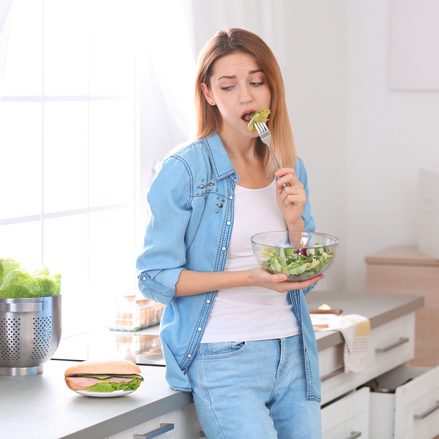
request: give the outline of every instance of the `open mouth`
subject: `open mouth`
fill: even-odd
[[[252,112],[245,113],[240,117],[247,123],[249,123],[254,113],[254,111],[250,111]]]

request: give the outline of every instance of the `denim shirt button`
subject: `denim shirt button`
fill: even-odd
[[[143,275],[142,280],[147,280],[147,278],[148,277],[144,276]]]
[[[226,225],[227,223],[227,225],[231,225],[231,221],[227,221]]]
[[[198,327],[197,330],[200,331],[203,329],[200,327]]]
[[[209,300],[210,299],[206,300],[206,303],[210,304],[212,302]]]
[[[229,199],[232,200],[233,198],[232,194],[231,196],[230,194]]]
[[[227,248],[223,246],[222,249],[222,251],[225,251],[226,249]]]
[[[192,355],[190,353],[186,356],[189,358],[191,358]]]

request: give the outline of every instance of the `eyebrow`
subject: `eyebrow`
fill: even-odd
[[[230,76],[228,75],[224,75],[220,77],[219,76],[218,81],[222,79],[232,79],[236,78],[236,75],[232,75]],[[262,69],[255,69],[257,70],[252,70],[247,73],[252,74],[261,72],[263,73]]]

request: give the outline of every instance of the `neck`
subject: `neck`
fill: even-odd
[[[256,138],[248,137],[240,134],[235,131],[231,132],[225,129],[218,131],[228,155],[232,161],[234,160],[243,161],[251,160],[256,158]]]
[[[257,188],[266,187],[272,181],[273,177],[268,175],[265,170],[262,158],[257,155],[256,148],[256,138],[249,137],[236,132],[227,132],[227,130],[220,130],[219,133],[227,153],[235,170],[239,176],[239,185],[249,188]]]

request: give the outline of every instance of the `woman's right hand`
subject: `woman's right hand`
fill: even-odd
[[[256,268],[249,271],[250,280],[252,284],[255,285],[282,293],[291,290],[304,289],[314,284],[324,277],[323,273],[317,276],[305,281],[296,282],[288,281],[287,275],[283,274],[272,274],[260,268]]]

